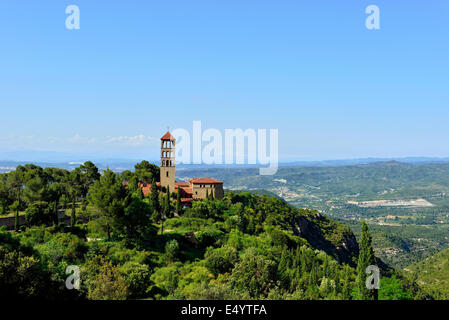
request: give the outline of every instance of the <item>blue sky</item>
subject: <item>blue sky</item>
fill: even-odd
[[[57,151],[108,157],[133,158],[156,158],[159,138],[168,127],[191,129],[193,120],[201,120],[204,128],[256,128],[279,128],[279,160],[356,158],[360,157],[449,156],[449,40],[449,1],[435,1],[311,1],[241,1],[93,1],[7,1],[0,2],[0,154],[17,150]],[[80,7],[80,30],[65,29],[65,8],[72,3]],[[365,8],[373,3],[380,8],[380,30],[367,30]]]

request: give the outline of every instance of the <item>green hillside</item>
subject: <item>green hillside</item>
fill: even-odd
[[[415,263],[404,269],[420,286],[424,290],[436,299],[440,299],[445,300],[449,299],[449,249],[446,249],[438,253],[419,262]]]
[[[191,170],[184,170],[178,173],[181,179],[196,176],[212,176],[224,181],[225,188],[252,191],[265,190],[272,193],[299,208],[311,208],[350,227],[354,233],[358,236],[361,221],[365,220],[369,225],[373,236],[373,245],[377,256],[387,263],[398,268],[402,268],[449,247],[449,163],[423,163],[415,164],[390,161],[364,164],[337,166],[281,166],[274,176],[260,176],[257,168],[214,168]]]
[[[381,269],[381,284],[378,299],[408,299],[421,296],[413,282],[406,281],[375,257],[368,228],[364,228],[359,245],[350,227],[312,209],[294,207],[278,197],[270,196],[272,190],[256,192],[227,192],[222,199],[209,198],[193,202],[191,208],[183,208],[179,203],[180,194],[159,192],[153,177],[158,175],[159,168],[148,163],[137,164],[135,172],[117,173],[107,169],[101,176],[93,163],[89,162],[70,172],[64,169],[44,168],[33,165],[19,166],[15,171],[0,175],[0,200],[4,213],[24,211],[26,223],[19,226],[18,219],[14,232],[0,229],[0,297],[64,299],[322,299],[375,299],[375,294],[365,289],[366,267],[375,264]],[[79,267],[82,285],[78,292],[65,290],[66,267],[73,264]],[[138,181],[151,181],[152,192],[145,197],[138,185]],[[59,209],[70,213],[70,226],[58,219]]]

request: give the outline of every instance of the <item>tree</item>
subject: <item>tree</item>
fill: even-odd
[[[79,172],[80,176],[80,180],[82,188],[80,188],[80,192],[82,197],[85,198],[91,185],[97,181],[101,176],[98,169],[94,163],[90,161],[87,161],[78,168],[75,170]]]
[[[164,202],[164,212],[165,218],[171,218],[171,212],[170,195],[170,189],[171,188],[167,187],[167,191],[165,195]]]
[[[379,296],[379,300],[412,300],[410,292],[405,290],[404,289],[399,279],[398,280],[394,274],[391,278],[384,277],[380,279]]]
[[[16,214],[15,215],[15,231],[17,232],[19,229],[19,212],[21,204],[21,192],[23,188],[24,182],[24,177],[22,172],[16,169],[16,171],[11,172],[8,174],[8,178],[7,182],[11,189],[15,190],[16,191],[17,199],[17,204],[15,207]]]
[[[42,201],[38,201],[28,206],[25,212],[25,218],[27,222],[31,225],[43,225],[41,224],[50,225],[57,221],[57,217],[54,212],[54,208],[46,202]]]
[[[206,199],[209,200],[209,192],[207,188],[206,191]]]
[[[368,275],[366,273],[366,268],[370,265],[375,265],[375,259],[374,252],[372,246],[372,239],[369,232],[368,227],[365,221],[362,222],[360,241],[359,248],[359,254],[357,266],[357,296],[359,300],[377,300],[377,289],[368,289],[366,286],[366,280]]]
[[[139,240],[143,239],[145,232],[150,225],[151,220],[150,215],[150,206],[146,202],[141,199],[137,197],[133,196],[131,201],[129,205],[124,209],[124,215],[118,217],[117,231],[127,240]]]
[[[58,297],[57,287],[52,278],[52,274],[42,269],[42,264],[37,257],[26,255],[22,252],[18,250],[12,250],[6,246],[0,245],[0,297],[10,299],[54,299]]]
[[[127,261],[120,269],[121,273],[126,280],[129,290],[129,294],[131,298],[136,298],[144,296],[149,286],[151,273],[149,266],[144,264],[140,264],[136,262],[132,261]]]
[[[255,248],[248,248],[241,261],[235,267],[232,272],[230,279],[231,286],[242,292],[248,292],[251,298],[258,298],[262,295],[266,295],[274,283],[276,275],[276,265],[274,261],[256,253]]]
[[[135,175],[132,171],[128,170],[123,170],[125,171],[121,172],[120,177],[122,181],[127,181],[129,182],[132,177],[135,177]]]
[[[238,256],[237,251],[234,247],[223,247],[214,249],[211,247],[209,247],[206,252],[205,257],[205,264],[209,271],[213,273],[216,278],[219,274],[231,271],[238,260]]]
[[[135,174],[140,182],[150,183],[153,179],[157,181],[159,177],[160,168],[159,167],[144,160],[144,161],[141,162],[135,165]]]
[[[238,220],[237,221],[237,225],[238,229],[242,232],[245,232],[248,224],[248,220],[246,217],[244,208],[241,203],[237,203],[235,206],[236,209],[234,210],[237,210],[237,216]]]
[[[139,185],[137,177],[133,175],[128,182],[128,191],[129,189],[130,193],[135,193],[133,192],[140,191],[142,194],[142,191]]]
[[[151,185],[150,203],[153,209],[153,216],[155,221],[159,221],[160,219],[160,214],[161,208],[159,198],[159,191],[156,185],[156,183],[154,179],[153,178]]]
[[[179,253],[179,245],[177,241],[177,240],[174,239],[166,243],[165,250],[165,255],[167,259],[171,262],[175,261]]]
[[[123,216],[125,207],[129,204],[129,199],[127,191],[113,171],[108,169],[103,173],[105,174],[90,187],[88,198],[89,202],[99,210],[101,218],[105,219],[108,239],[110,241],[110,236],[111,228],[116,227],[117,223],[120,223],[120,217]]]
[[[182,210],[181,197],[180,189],[179,186],[177,190],[176,201],[176,211],[177,215],[181,215],[180,214]]]
[[[128,296],[129,289],[127,281],[120,271],[119,266],[114,266],[110,261],[101,259],[94,259],[92,262],[88,263],[84,266],[86,278],[86,283],[88,291],[87,295],[89,299],[98,300],[125,300]]]
[[[0,174],[0,216],[8,213],[8,207],[12,202],[9,191],[7,185],[7,174]]]
[[[73,170],[69,175],[67,178],[65,186],[67,196],[71,203],[71,224],[72,228],[75,224],[76,220],[76,202],[77,198],[83,194],[82,187],[82,179],[79,170]]]

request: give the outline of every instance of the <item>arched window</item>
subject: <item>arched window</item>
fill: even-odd
[[[162,165],[164,168],[165,164],[165,160],[162,160]]]

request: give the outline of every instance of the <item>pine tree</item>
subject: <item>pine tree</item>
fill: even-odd
[[[356,281],[358,293],[358,300],[377,300],[377,289],[368,289],[366,286],[366,280],[368,276],[366,273],[366,268],[370,265],[375,265],[375,259],[374,252],[372,246],[372,239],[369,233],[368,227],[365,221],[362,222],[360,241],[359,248],[359,254],[357,266],[357,281]]]

